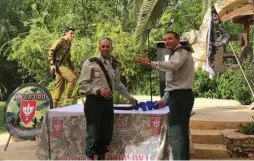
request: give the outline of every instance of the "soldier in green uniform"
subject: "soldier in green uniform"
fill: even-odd
[[[172,146],[173,160],[190,160],[189,151],[189,124],[190,116],[194,103],[194,95],[192,90],[194,83],[194,76],[195,74],[193,57],[192,57],[190,48],[181,45],[180,42],[179,34],[172,31],[170,31],[165,34],[164,41],[165,45],[170,51],[172,56],[166,61],[152,61],[146,56],[145,58],[137,57],[136,60],[139,63],[143,65],[148,65],[153,68],[161,71],[166,72],[166,84],[165,93],[162,99],[158,103],[161,108],[166,103],[168,103],[170,109],[170,113],[169,122],[171,133],[171,142]]]
[[[60,99],[60,98],[64,91],[65,87],[65,82],[67,81],[66,95],[65,96],[64,102],[66,102],[70,97],[77,81],[77,77],[78,73],[71,60],[71,42],[73,39],[75,29],[71,27],[67,27],[64,32],[64,37],[62,37],[54,42],[50,49],[49,48],[48,58],[50,65],[51,72],[55,71],[55,76],[56,74],[55,81],[55,89],[53,95],[53,108],[56,108]]]
[[[105,154],[108,150],[107,146],[108,147],[112,138],[113,132],[114,113],[113,108],[113,102],[112,95],[114,90],[118,91],[121,95],[133,103],[137,103],[137,100],[135,98],[131,97],[126,88],[122,83],[120,79],[120,73],[117,61],[111,56],[112,48],[112,43],[111,39],[107,38],[103,38],[99,43],[99,48],[100,54],[96,57],[88,59],[84,62],[79,80],[79,84],[80,92],[86,95],[86,100],[84,106],[84,111],[86,119],[87,126],[86,131],[87,131],[86,140],[86,147],[85,154],[89,159],[93,160],[95,155],[98,155],[98,160],[105,160]]]

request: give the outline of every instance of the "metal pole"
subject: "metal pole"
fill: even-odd
[[[150,90],[151,102],[152,100],[152,69],[151,67],[149,73],[150,71]],[[149,58],[151,58],[149,52],[150,54],[149,40],[150,29],[149,31],[148,29],[148,42],[147,40],[148,44],[147,43],[148,47],[147,46],[148,50],[148,54]]]
[[[239,60],[238,59],[238,58],[230,42],[229,43],[229,44],[232,50],[235,57],[240,68],[242,73],[243,73],[243,75],[251,91],[253,97],[254,97],[254,93],[252,88],[243,70]]]
[[[6,151],[9,144],[10,140],[12,136],[11,134],[10,134],[6,145],[4,149],[4,151]]]

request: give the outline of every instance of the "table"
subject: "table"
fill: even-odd
[[[127,111],[121,110],[114,110],[115,115],[113,137],[109,147],[110,151],[106,155],[106,160],[160,160],[164,159],[169,160],[170,147],[169,140],[168,118],[169,108],[167,107],[161,109],[149,111],[139,111],[131,110]],[[47,112],[44,118],[40,135],[36,149],[36,155],[38,159],[43,160],[51,159],[54,160],[86,160],[85,151],[86,122],[84,114],[84,108],[82,104],[76,104],[78,105],[67,106],[62,108],[52,109]]]

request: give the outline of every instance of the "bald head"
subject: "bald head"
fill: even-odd
[[[112,51],[113,47],[112,46],[112,40],[104,39],[100,41],[99,46],[98,48],[103,58],[107,59],[110,55]]]

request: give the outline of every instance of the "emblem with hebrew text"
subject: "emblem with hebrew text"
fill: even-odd
[[[4,118],[5,126],[11,135],[17,138],[22,139],[30,139],[35,137],[39,135],[41,127],[44,117],[46,113],[52,106],[52,100],[51,96],[49,92],[46,88],[39,84],[35,83],[28,83],[19,87],[15,90],[11,94],[6,102],[4,110]]]

